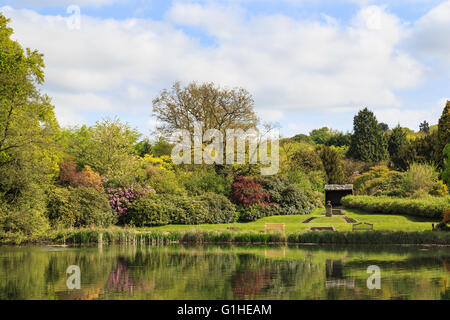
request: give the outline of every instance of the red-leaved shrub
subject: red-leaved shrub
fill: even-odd
[[[60,183],[64,185],[68,185],[74,187],[91,187],[97,190],[102,190],[102,185],[101,176],[96,172],[92,170],[90,166],[85,166],[82,171],[77,171],[76,164],[74,161],[65,161],[60,164],[60,172],[59,179]]]
[[[270,203],[270,194],[264,190],[262,186],[256,182],[254,178],[247,177],[241,176],[237,176],[234,181],[232,185],[231,200],[236,204],[241,205],[246,208],[254,204],[258,204],[267,205]]]

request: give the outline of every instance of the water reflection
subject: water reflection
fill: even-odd
[[[0,247],[0,299],[68,299],[72,300],[107,299],[437,299],[450,299],[450,249],[442,247],[423,250],[417,247],[352,247],[348,248],[336,247],[212,246],[170,246],[164,247],[108,246],[100,247],[87,247],[58,249],[31,247]],[[69,265],[78,265],[81,270],[81,290],[68,290],[66,284],[67,277],[66,270]],[[381,290],[369,290],[366,283],[368,276],[367,269],[371,264],[381,267]]]

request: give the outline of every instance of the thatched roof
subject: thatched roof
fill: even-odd
[[[352,191],[353,189],[353,184],[348,184],[344,185],[325,185],[325,191],[345,191],[347,190]]]

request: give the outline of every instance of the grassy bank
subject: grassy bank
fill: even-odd
[[[383,232],[379,231],[367,232],[308,232],[304,233],[298,232],[284,234],[277,232],[270,233],[252,232],[225,232],[196,230],[163,232],[159,231],[145,232],[139,232],[132,230],[109,229],[103,230],[96,230],[85,229],[58,233],[54,239],[56,243],[77,244],[98,243],[100,239],[104,243],[126,243],[140,245],[149,245],[175,243],[236,243],[259,244],[279,243],[298,244],[407,244],[415,245],[420,244],[450,245],[450,233],[425,231],[426,232]]]

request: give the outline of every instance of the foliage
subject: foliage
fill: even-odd
[[[330,138],[326,143],[327,146],[332,146],[339,147],[348,146],[348,148],[351,144],[352,135],[350,133],[346,133],[338,132],[330,137]]]
[[[357,116],[354,119],[354,130],[349,151],[349,155],[356,159],[368,162],[379,162],[388,158],[388,146],[386,137],[377,120],[374,114],[366,108],[359,112]]]
[[[68,188],[54,188],[48,192],[48,196],[47,205],[48,211],[47,215],[53,225],[57,227],[84,227],[88,226],[107,227],[113,224],[117,221],[116,217],[110,207],[107,196],[101,191],[88,187],[84,187],[74,188],[70,187]]]
[[[443,153],[445,157],[444,168],[444,170],[442,174],[442,178],[447,184],[447,186],[450,186],[450,143],[448,143],[444,149]]]
[[[310,132],[310,136],[313,141],[317,144],[321,144],[323,145],[327,143],[331,138],[334,135],[338,133],[327,127],[321,127],[323,128],[313,130]]]
[[[156,226],[165,225],[170,222],[170,207],[165,200],[161,197],[153,195],[146,195],[136,201],[131,205],[129,213],[126,218],[128,224],[138,226],[136,227],[151,226]]]
[[[320,158],[327,176],[327,184],[340,184],[344,183],[344,173],[341,162],[341,157],[335,147],[330,147],[324,146],[320,148]]]
[[[399,125],[393,129],[388,141],[388,150],[391,157],[391,158],[395,156],[399,153],[402,148],[408,144],[408,141],[406,136],[406,132]]]
[[[131,204],[146,194],[155,193],[156,191],[149,186],[144,187],[137,183],[132,183],[129,187],[109,188],[107,190],[110,204],[112,208],[118,216],[122,216],[127,215],[129,209]]]
[[[426,164],[412,163],[404,176],[404,182],[406,191],[411,194],[418,192],[430,193],[438,182],[438,174],[435,167],[431,165]]]
[[[45,238],[50,228],[48,220],[42,212],[34,209],[28,209],[30,210],[18,211],[12,210],[4,211],[0,211],[0,241],[5,242],[9,242],[19,244],[26,241],[29,242],[34,242],[39,241]]]
[[[217,175],[214,171],[208,171],[201,171],[190,174],[185,183],[185,188],[192,194],[201,194],[207,192],[214,193],[226,196],[229,196],[231,191],[231,183],[227,177],[221,175]]]
[[[189,197],[186,195],[146,195],[132,204],[127,219],[128,223],[138,226],[152,226],[168,224],[183,224],[187,225],[204,224],[211,224],[230,223],[236,221],[236,213],[235,206],[225,197],[221,195],[207,193],[201,196]]]
[[[89,165],[103,177],[108,186],[125,186],[134,182],[134,178],[138,169],[138,164],[134,146],[139,136],[138,132],[127,124],[122,123],[118,118],[111,119],[107,118],[101,122],[97,122],[92,129],[92,135],[89,144],[89,148],[83,156],[86,160],[84,161]]]
[[[362,174],[355,178],[354,183],[355,193],[362,195],[374,195],[378,196],[382,195],[393,196],[406,196],[403,186],[403,175],[400,173],[395,171],[389,170],[389,168],[385,166],[377,166],[370,168],[370,170]]]
[[[67,160],[60,163],[59,182],[63,185],[74,187],[78,187],[82,186],[87,187],[91,187],[95,189],[100,190],[103,188],[101,178],[99,174],[91,169],[91,167],[85,166],[82,171],[77,171],[76,164],[74,161]]]
[[[438,128],[439,146],[439,151],[442,151],[446,145],[446,144],[450,143],[450,101],[447,101],[445,107],[441,116],[439,120]],[[440,160],[444,160],[442,158],[442,152],[438,155],[441,156]]]
[[[443,212],[450,209],[450,196],[444,197],[435,197],[429,196],[424,198],[416,199],[400,198],[381,196],[383,197],[361,196],[347,196],[342,199],[342,203],[348,208],[359,209],[368,212],[382,214],[389,214],[406,215],[433,218],[442,218]]]
[[[419,127],[419,131],[425,133],[425,134],[429,134],[430,132],[430,127],[428,122],[427,121],[423,121],[425,122],[420,123]]]
[[[287,177],[280,175],[265,177],[259,177],[257,180],[269,194],[270,195],[270,199],[273,203],[278,205],[280,209],[278,214],[283,214],[287,215],[294,214],[309,214],[312,210],[318,206],[318,202],[314,198],[309,195],[299,186],[293,183],[291,183]]]
[[[38,52],[28,49],[24,50],[19,43],[11,39],[13,32],[8,26],[9,20],[0,13],[0,194],[4,199],[15,211],[14,215],[30,210],[37,210],[24,215],[31,218],[40,216],[36,212],[43,212],[45,208],[45,193],[58,173],[58,159],[60,155],[56,141],[59,134],[59,126],[55,118],[54,109],[49,97],[40,93],[40,88],[44,81],[44,68],[43,55]]]
[[[293,154],[290,160],[290,166],[291,170],[301,169],[306,172],[317,171],[323,171],[324,169],[322,161],[319,155],[313,147],[308,147],[306,146],[301,148]]]
[[[226,197],[220,194],[210,193],[204,193],[199,199],[208,205],[208,214],[206,218],[205,223],[211,224],[226,223],[230,223],[235,222],[237,218],[235,205]]]
[[[232,185],[231,195],[231,199],[236,205],[241,205],[245,208],[253,204],[258,204],[267,205],[270,201],[270,194],[264,191],[263,187],[255,181],[255,178],[246,177],[242,176],[237,176],[234,181]]]

